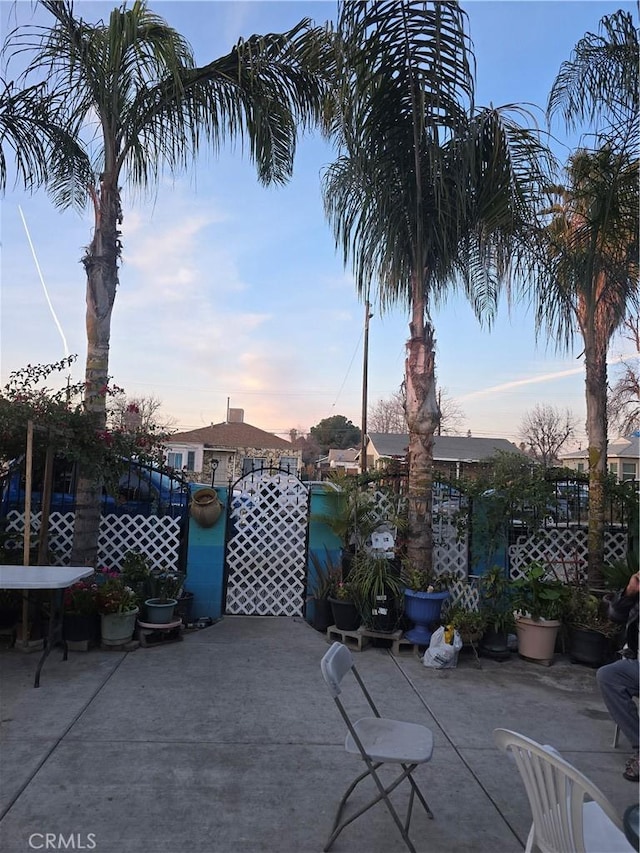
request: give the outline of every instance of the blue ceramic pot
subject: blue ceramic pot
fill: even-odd
[[[442,605],[450,595],[448,591],[429,593],[405,589],[405,615],[414,623],[414,627],[405,633],[405,637],[415,644],[428,646],[431,638],[432,631],[430,626],[440,622]]]

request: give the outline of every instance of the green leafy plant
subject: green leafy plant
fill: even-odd
[[[400,604],[402,598],[404,587],[398,568],[394,561],[386,557],[361,551],[357,554],[349,575],[349,584],[355,592],[364,623],[370,625],[379,608],[381,602],[387,604],[397,612],[401,609]]]
[[[316,552],[310,551],[309,558],[314,568],[314,575],[311,586],[311,598],[320,599],[326,599],[335,596],[336,587],[342,580],[342,568],[341,563],[335,560],[329,550],[325,547],[324,557],[320,557]]]
[[[137,599],[134,590],[127,586],[120,578],[111,576],[103,583],[98,587],[97,599],[98,611],[102,614],[124,613],[133,610],[137,607]]]
[[[529,566],[524,576],[511,582],[513,610],[523,616],[528,616],[535,620],[561,620],[565,612],[568,596],[567,586],[560,581],[550,569],[535,560]]]
[[[627,554],[626,559],[613,561],[604,564],[602,568],[602,572],[605,588],[611,591],[616,591],[626,587],[632,575],[638,571],[638,557],[630,551]]]
[[[316,519],[328,526],[340,541],[344,549],[356,553],[365,547],[374,532],[385,524],[397,530],[406,530],[406,515],[403,504],[393,492],[381,483],[382,475],[378,472],[372,472],[358,477],[339,475],[332,477],[331,482],[337,487],[335,492],[329,491],[327,495],[331,504],[331,511],[317,515]],[[378,498],[381,493],[384,497],[381,503]]]
[[[98,612],[99,598],[99,587],[94,577],[81,580],[64,590],[64,608],[66,613],[72,613],[82,615],[91,615]]]
[[[148,581],[149,593],[149,598],[156,600],[160,603],[166,603],[170,600],[177,600],[184,584],[185,577],[184,573],[161,568],[151,570]]]
[[[128,584],[147,581],[151,573],[151,566],[149,558],[141,552],[135,550],[131,550],[126,552],[122,561],[120,571],[123,580]]]
[[[438,574],[422,569],[416,567],[406,562],[403,566],[401,576],[403,586],[415,592],[442,592],[450,589],[455,578],[450,572],[442,572]]]
[[[566,584],[566,593],[564,617],[563,621],[570,627],[594,631],[600,633],[609,638],[613,638],[621,632],[621,625],[611,622],[605,614],[606,606],[597,596],[591,593],[586,581],[574,581]]]
[[[356,592],[350,582],[341,580],[336,585],[332,597],[340,601],[356,601]]]
[[[450,607],[446,615],[446,622],[458,630],[462,638],[463,642],[467,642],[469,639],[482,634],[487,625],[487,621],[485,613],[481,610],[474,610],[466,607],[461,604],[457,604]]]
[[[514,625],[512,595],[511,591],[512,585],[507,575],[507,571],[501,566],[494,565],[481,576],[479,583],[479,588],[481,608],[485,618],[487,627],[497,633],[506,633],[513,629]]]

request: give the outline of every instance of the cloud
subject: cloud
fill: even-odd
[[[583,364],[579,366],[559,371],[546,373],[531,377],[513,380],[502,384],[492,386],[472,392],[455,397],[457,402],[462,402],[470,400],[498,395],[519,388],[530,385],[554,381],[583,373],[585,369]],[[619,362],[620,356],[608,358],[607,364],[615,364]],[[629,356],[621,356],[624,358]]]

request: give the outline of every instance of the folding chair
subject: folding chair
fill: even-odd
[[[494,737],[498,747],[513,756],[524,784],[532,812],[533,822],[528,836],[525,853],[538,850],[548,853],[631,853],[632,849],[624,834],[621,820],[609,800],[591,781],[550,746],[543,746],[516,732],[499,728],[494,730]]]
[[[345,743],[346,751],[363,759],[367,768],[348,787],[340,802],[329,838],[324,848],[325,853],[329,850],[341,831],[376,804],[383,800],[411,853],[417,853],[408,833],[415,794],[418,798],[430,819],[434,817],[412,775],[417,766],[430,760],[433,750],[433,733],[422,725],[382,718],[379,713],[354,664],[352,655],[348,648],[336,641],[321,659],[321,672],[348,730]],[[374,715],[362,718],[353,722],[340,698],[342,680],[351,670]],[[376,796],[353,814],[341,821],[341,817],[346,803],[358,784],[369,776],[373,779],[378,791]],[[405,780],[409,781],[411,788],[405,821],[401,820],[388,795]],[[402,771],[391,783],[385,785],[377,771],[385,764],[401,765]]]

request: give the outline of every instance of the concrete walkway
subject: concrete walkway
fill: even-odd
[[[72,654],[62,663],[60,649],[54,650],[45,665],[39,690],[32,687],[37,655],[0,650],[1,726],[0,850],[6,853],[52,849],[94,850],[103,853],[316,853],[324,847],[338,800],[358,768],[356,760],[344,754],[344,726],[320,676],[319,662],[327,647],[325,639],[300,619],[227,617],[211,627],[185,635],[183,642],[126,653],[98,651]],[[530,822],[529,806],[515,766],[493,746],[492,730],[498,726],[515,729],[543,743],[551,743],[605,792],[620,813],[638,797],[638,787],[621,778],[627,747],[612,749],[613,726],[598,695],[593,671],[559,658],[550,669],[514,659],[501,663],[462,654],[456,670],[430,671],[414,656],[393,657],[385,648],[368,648],[356,656],[359,668],[384,715],[422,723],[434,730],[434,759],[417,773],[436,819],[430,821],[416,808],[411,832],[419,853],[514,853],[523,849]],[[379,805],[344,831],[333,847],[334,853],[392,853],[406,849],[385,807]]]

